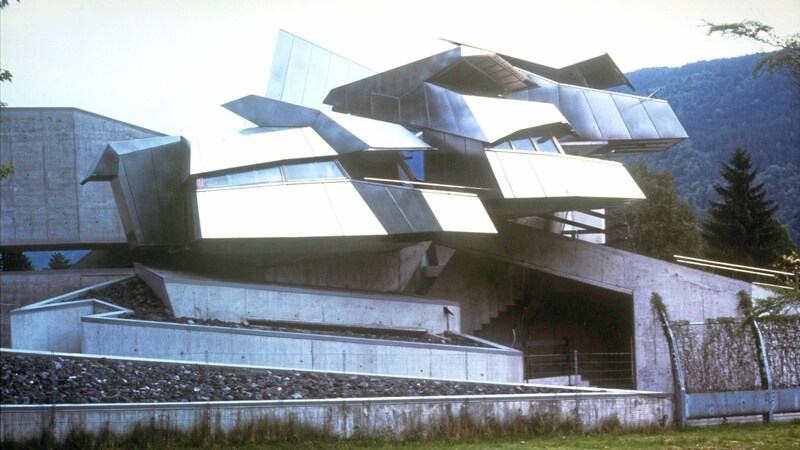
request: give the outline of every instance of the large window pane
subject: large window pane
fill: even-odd
[[[282,181],[279,167],[271,167],[267,168],[255,169],[237,173],[227,174],[204,178],[203,185],[206,188],[237,186],[252,184],[269,183]]]
[[[305,164],[288,165],[284,166],[284,171],[287,181],[295,181],[317,179],[344,178],[343,174],[334,161],[326,161],[324,162],[317,162]]]
[[[535,151],[534,146],[529,137],[525,137],[520,139],[512,139],[511,143],[514,149],[518,150],[529,151]]]
[[[555,142],[554,142],[552,138],[548,137],[535,137],[534,139],[536,146],[540,152],[555,153],[560,153],[559,149]]]

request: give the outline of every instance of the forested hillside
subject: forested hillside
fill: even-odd
[[[780,206],[775,216],[788,228],[796,244],[800,242],[800,99],[793,94],[785,77],[777,75],[771,78],[764,75],[754,80],[751,74],[759,54],[740,57],[699,62],[676,68],[647,68],[626,74],[636,89],[635,94],[646,96],[660,89],[655,96],[668,101],[684,126],[690,139],[664,152],[640,157],[652,168],[671,171],[680,196],[692,204],[699,216],[703,215],[712,199],[718,201],[712,185],[721,181],[720,164],[728,160],[738,145],[752,154],[753,165],[759,172],[769,197]]]

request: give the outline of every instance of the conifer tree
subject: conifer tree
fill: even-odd
[[[48,268],[52,270],[68,269],[70,266],[70,260],[64,256],[61,252],[55,252],[50,258],[48,264]]]
[[[21,252],[2,252],[0,255],[0,271],[19,271],[34,270],[35,268],[32,262],[28,256]]]
[[[763,267],[780,264],[783,257],[797,251],[786,229],[773,216],[778,207],[771,200],[767,200],[764,182],[756,183],[757,171],[752,168],[751,157],[744,148],[736,148],[728,163],[722,163],[721,174],[725,181],[725,185],[715,184],[714,189],[721,198],[721,202],[711,202],[702,224],[702,235],[706,244],[708,256],[728,262]]]

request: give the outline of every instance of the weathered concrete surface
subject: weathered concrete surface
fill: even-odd
[[[263,367],[365,373],[384,375],[437,378],[459,380],[522,383],[522,357],[519,351],[503,347],[489,348],[333,336],[325,335],[157,322],[89,316],[82,318],[81,335],[82,341],[81,352],[91,354],[140,357],[231,364],[245,364]]]
[[[650,302],[652,293],[656,292],[661,296],[674,320],[702,321],[709,318],[737,316],[738,292],[743,291],[756,296],[761,295],[762,289],[754,290],[751,284],[620,250],[563,237],[529,227],[510,223],[501,223],[496,225],[500,234],[463,237],[444,236],[436,242],[462,251],[492,259],[502,261],[620,293],[632,295],[634,306],[634,340],[637,388],[642,390],[668,392],[672,390],[670,362],[666,341]],[[469,286],[465,279],[451,277],[440,281],[447,282],[448,286],[435,285],[434,291],[439,297],[457,300],[462,297],[471,299],[474,288],[463,289],[459,286]],[[485,314],[471,301],[462,303],[462,331],[473,334],[468,317]],[[502,292],[504,279],[500,277],[495,283]]]
[[[447,331],[460,331],[460,310],[457,302],[402,295],[363,291],[304,288],[282,285],[232,283],[173,272],[149,268],[137,265],[136,272],[171,309],[176,317],[189,317],[203,319],[215,319],[239,324],[248,318],[288,321],[310,322],[324,324],[385,327],[390,328],[421,328],[437,335]],[[446,306],[452,315],[444,312]]]
[[[60,441],[73,429],[97,433],[106,430],[121,434],[131,430],[136,424],[164,426],[188,432],[201,428],[226,432],[260,421],[278,426],[289,422],[340,437],[371,436],[382,438],[400,438],[409,433],[426,434],[439,423],[464,417],[481,426],[498,426],[519,419],[523,420],[538,416],[563,420],[578,420],[586,431],[597,428],[606,421],[617,420],[624,427],[639,428],[671,424],[672,402],[667,395],[619,391],[606,393],[535,394],[519,395],[380,398],[181,403],[150,403],[55,405],[0,405],[0,439],[9,441],[33,438],[45,433]]]
[[[109,183],[94,183],[84,186],[78,185],[108,142],[159,136],[156,132],[74,108],[3,108],[0,113],[0,164],[14,164],[15,173],[0,182],[0,247],[25,249],[88,248],[99,245],[127,243]]]
[[[133,269],[87,269],[75,270],[69,269],[67,270],[59,270],[11,272],[0,272],[0,346],[7,347],[11,346],[11,330],[10,311],[70,292],[112,280],[134,275]]]

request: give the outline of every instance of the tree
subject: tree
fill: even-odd
[[[789,36],[779,36],[774,33],[773,27],[757,21],[745,20],[740,22],[717,24],[705,21],[703,22],[708,28],[707,34],[720,33],[724,36],[738,38],[748,38],[766,44],[779,50],[767,54],[759,59],[752,71],[754,79],[764,72],[771,76],[776,72],[783,72],[788,76],[798,98],[800,98],[800,32]]]
[[[797,251],[786,229],[773,215],[777,208],[773,201],[765,199],[766,193],[763,182],[754,184],[758,173],[752,167],[751,158],[747,151],[740,147],[735,150],[728,163],[722,163],[721,174],[725,181],[726,185],[714,184],[714,189],[723,202],[711,202],[702,224],[702,235],[706,243],[708,256],[729,262],[760,267],[773,266],[780,266],[782,261]]]
[[[3,252],[0,255],[0,271],[19,271],[34,270],[35,268],[29,257],[21,252]]]
[[[612,214],[627,223],[629,232],[627,248],[637,253],[665,260],[672,260],[673,255],[678,254],[692,256],[700,254],[702,241],[697,226],[697,216],[690,204],[678,196],[671,173],[664,171],[651,170],[642,160],[628,164],[628,170],[647,198]]]
[[[70,266],[70,260],[67,258],[59,251],[52,254],[49,260],[48,264],[48,268],[52,270],[57,270],[68,269]]]
[[[2,180],[13,174],[15,170],[15,166],[12,164],[0,164],[0,180]],[[5,82],[11,82],[13,75],[7,70],[0,68],[0,83]],[[8,0],[0,0],[0,10],[8,6]],[[0,102],[0,107],[8,106],[4,102]],[[18,256],[24,256],[20,252]],[[21,269],[24,270],[31,270],[29,269]],[[29,259],[28,261],[29,265],[30,263]]]

